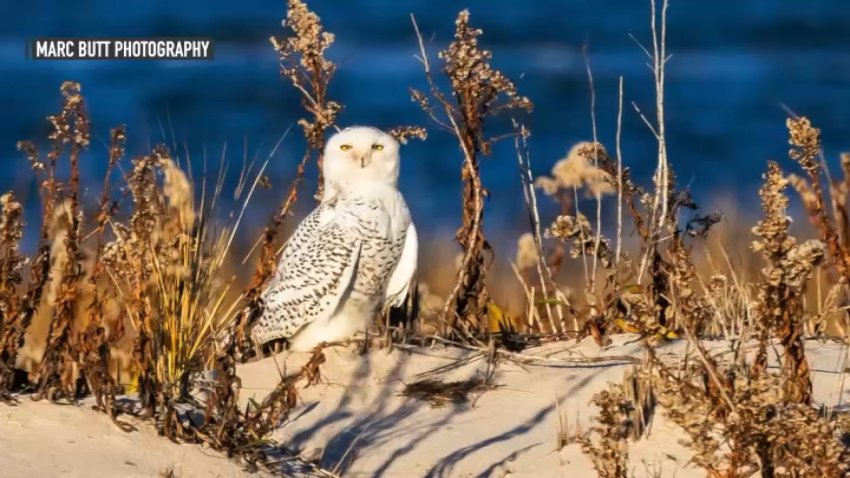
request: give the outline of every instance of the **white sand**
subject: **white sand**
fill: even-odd
[[[593,394],[621,380],[627,365],[623,361],[583,364],[553,363],[558,360],[579,356],[642,356],[639,345],[623,345],[634,336],[616,336],[615,345],[602,352],[591,342],[550,344],[527,352],[552,358],[552,364],[523,366],[503,361],[496,370],[494,382],[501,386],[478,397],[473,403],[436,408],[417,400],[399,396],[404,384],[427,377],[419,374],[466,359],[458,368],[433,375],[443,380],[461,380],[485,372],[486,360],[477,353],[445,348],[422,349],[415,352],[375,350],[362,357],[344,346],[326,350],[327,363],[321,369],[327,382],[299,391],[303,403],[274,437],[308,457],[320,459],[323,467],[351,477],[458,477],[479,476],[546,477],[596,477],[589,460],[575,444],[556,451],[560,415],[567,417],[572,428],[578,419],[585,429],[596,411],[588,403]],[[18,408],[0,406],[0,468],[2,476],[154,476],[171,467],[178,477],[247,476],[240,467],[208,449],[190,445],[176,445],[155,435],[149,425],[130,435],[119,431],[107,417],[85,409],[24,401]],[[702,477],[706,473],[688,465],[689,451],[679,443],[684,434],[664,418],[663,411],[656,413],[648,438],[630,444],[630,460],[635,476]],[[819,344],[810,340],[806,346],[814,373],[815,399],[831,406],[850,402],[850,380],[844,381],[841,371],[847,366],[846,349],[836,344]],[[239,372],[243,380],[243,399],[260,399],[279,382],[278,366],[294,371],[304,363],[307,354],[284,355],[241,366]],[[678,355],[684,348],[683,341],[660,347],[661,355]]]
[[[465,379],[485,372],[486,360],[472,352],[438,348],[410,352],[378,350],[361,357],[347,349],[337,348],[326,351],[328,362],[321,368],[328,383],[300,391],[304,406],[275,436],[306,456],[320,458],[324,468],[338,471],[346,476],[441,477],[488,476],[533,477],[596,477],[589,460],[575,444],[556,451],[560,413],[574,426],[578,420],[585,430],[596,409],[588,404],[593,395],[607,387],[608,382],[620,382],[628,365],[622,362],[535,366],[501,362],[493,381],[502,387],[482,394],[474,404],[436,408],[420,401],[397,395],[404,384],[421,379],[420,374],[455,362],[462,357],[471,361],[457,369],[435,375],[443,380]],[[685,435],[665,419],[662,412],[655,415],[649,437],[630,445],[630,460],[636,476],[703,477],[706,472],[687,465],[691,455],[679,441]],[[850,402],[850,383],[841,383],[846,358],[841,345],[809,342],[807,348],[814,371],[815,400],[831,405]],[[602,352],[590,339],[580,344],[561,343],[533,349],[529,353],[553,358],[588,357],[623,355],[641,357],[642,353],[638,344],[623,345],[635,336],[617,336],[613,346]],[[284,354],[275,361],[268,359],[242,367],[240,371],[246,392],[253,392],[258,399],[276,382]],[[683,352],[684,341],[660,347],[659,354],[673,356]],[[304,354],[295,354],[284,361],[290,371],[304,363]],[[723,342],[707,345],[722,348]]]
[[[239,477],[258,476],[243,472],[240,466],[208,448],[192,445],[179,445],[157,435],[152,425],[135,423],[139,431],[126,433],[118,429],[107,416],[85,407],[54,405],[46,401],[34,402],[24,396],[17,407],[0,406],[0,476],[8,478],[27,477],[82,477],[91,478],[140,477],[158,477],[169,469],[178,477]]]

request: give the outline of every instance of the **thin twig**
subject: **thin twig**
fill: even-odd
[[[587,284],[588,289],[588,293],[593,293],[595,283],[596,284],[599,250],[602,234],[602,204],[601,191],[595,187],[594,196],[596,207],[596,232],[594,240],[594,251],[592,261],[592,267],[591,282]],[[594,148],[594,168],[599,169],[598,155],[598,137],[596,119],[596,95],[592,71],[589,56],[585,45],[583,52],[588,80],[591,101],[590,110]]]
[[[550,298],[549,289],[550,285],[554,287],[554,282],[551,271],[546,262],[542,242],[542,235],[537,198],[531,171],[531,167],[526,138],[527,132],[526,127],[513,120],[513,126],[520,132],[515,139],[515,145],[523,188],[523,194],[528,211],[537,255],[536,267],[544,299]],[[552,334],[558,331],[548,299],[545,305],[550,327]],[[562,308],[558,305],[555,309],[561,330],[565,331],[565,326]],[[530,309],[534,304],[529,304]]]
[[[620,261],[622,243],[623,196],[623,185],[622,160],[621,143],[622,123],[623,101],[623,77],[619,76],[618,107],[616,139],[617,173],[617,189],[618,193],[617,212],[617,227],[615,260],[618,265]]]

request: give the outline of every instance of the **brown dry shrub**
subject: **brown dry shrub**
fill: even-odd
[[[15,386],[15,369],[19,346],[18,339],[20,324],[21,297],[19,288],[22,281],[22,271],[26,258],[18,251],[23,234],[23,208],[12,193],[7,193],[0,196],[0,400],[9,399],[9,393]]]
[[[842,443],[837,423],[819,416],[816,410],[807,405],[788,401],[782,392],[784,377],[773,374],[762,374],[758,379],[747,379],[744,373],[737,376],[729,398],[734,408],[707,399],[708,391],[699,379],[705,372],[698,367],[689,374],[692,379],[671,380],[655,374],[651,379],[659,402],[668,417],[685,430],[689,437],[688,445],[694,453],[694,462],[708,471],[710,477],[751,477],[760,470],[763,476],[788,477],[839,477],[848,472],[847,450]],[[730,368],[724,371],[735,373]]]
[[[590,427],[587,434],[578,438],[583,452],[590,457],[599,476],[603,478],[628,478],[628,439],[632,436],[634,424],[631,418],[634,407],[633,402],[626,397],[621,385],[611,385],[609,390],[605,390],[595,395],[590,402],[600,408],[598,416],[594,417],[595,424]]]

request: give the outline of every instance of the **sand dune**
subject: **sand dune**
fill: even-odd
[[[327,363],[322,366],[323,383],[299,391],[302,403],[274,437],[307,458],[318,460],[324,468],[344,476],[361,477],[592,477],[597,475],[576,444],[557,450],[560,415],[585,428],[596,411],[587,402],[610,382],[619,382],[630,363],[616,359],[585,363],[589,357],[642,356],[640,346],[627,343],[635,336],[615,336],[615,344],[602,352],[592,341],[552,344],[526,351],[540,362],[536,364],[501,361],[492,378],[497,389],[473,395],[470,402],[435,408],[426,402],[399,395],[405,384],[429,377],[444,380],[462,380],[486,373],[488,363],[483,353],[440,347],[409,350],[374,350],[362,356],[348,346],[326,349]],[[179,477],[249,476],[239,466],[211,450],[191,445],[177,445],[155,435],[149,424],[129,435],[120,431],[103,415],[81,407],[59,406],[24,399],[19,407],[0,407],[0,469],[6,477],[33,476],[157,476],[169,468]],[[705,472],[689,465],[690,451],[679,442],[685,435],[660,412],[656,413],[648,437],[630,445],[630,460],[635,476],[702,477]],[[841,379],[846,365],[846,346],[808,341],[806,349],[814,371],[815,399],[830,406],[850,402],[850,384]],[[261,398],[276,384],[280,373],[297,370],[307,359],[306,354],[285,354],[241,366],[244,400]],[[659,353],[671,360],[684,352],[685,344],[681,341],[659,347]],[[706,343],[716,351],[726,346],[721,342]],[[290,477],[292,469],[280,469]]]

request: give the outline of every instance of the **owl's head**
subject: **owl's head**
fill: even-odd
[[[333,135],[325,145],[323,170],[326,191],[332,190],[331,185],[345,188],[346,184],[368,182],[396,186],[399,173],[400,162],[398,141],[390,135],[373,127],[358,126],[347,128]]]

